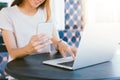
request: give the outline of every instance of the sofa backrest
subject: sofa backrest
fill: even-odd
[[[80,30],[59,30],[59,34],[60,38],[67,42],[69,45],[73,46],[78,47],[81,37],[80,34]]]

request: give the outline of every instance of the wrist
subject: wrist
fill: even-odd
[[[56,50],[59,51],[60,44],[62,41],[62,40],[61,38],[58,42],[57,40],[56,46]]]
[[[31,54],[33,52],[29,45],[28,45],[26,46],[25,47],[25,51],[27,55]]]

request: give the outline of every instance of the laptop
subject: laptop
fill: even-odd
[[[116,47],[118,44],[120,40],[119,35],[118,35],[120,32],[120,26],[117,26],[109,24],[104,24],[102,25],[96,25],[86,26],[80,41],[79,45],[75,59],[74,61],[72,58],[73,57],[62,58],[50,60],[43,61],[43,64],[45,64],[58,67],[67,69],[71,70],[75,70],[77,69],[86,67],[97,64],[109,61],[111,60],[116,51]]]

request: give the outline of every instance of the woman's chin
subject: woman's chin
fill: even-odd
[[[40,7],[38,6],[40,5],[34,5],[31,7],[36,8]]]

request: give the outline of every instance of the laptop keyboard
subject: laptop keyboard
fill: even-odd
[[[69,62],[58,63],[58,64],[68,66],[72,67],[73,66],[74,60]]]

